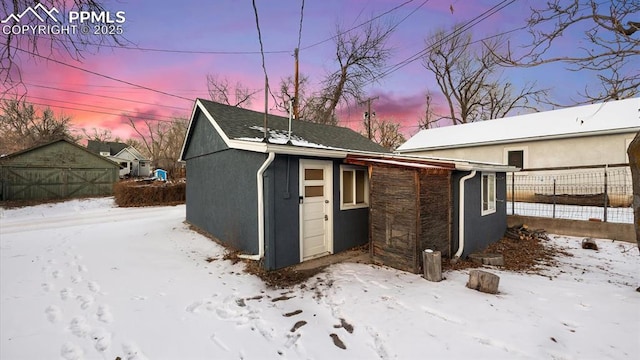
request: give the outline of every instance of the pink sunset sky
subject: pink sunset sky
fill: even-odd
[[[113,13],[124,11],[123,35],[130,43],[125,48],[107,47],[85,53],[80,62],[61,52],[52,52],[51,61],[22,55],[19,60],[28,101],[42,107],[49,106],[56,112],[70,116],[76,129],[108,129],[125,140],[133,134],[126,118],[168,121],[174,117],[189,117],[196,97],[209,98],[206,81],[208,73],[229,80],[233,85],[237,81],[258,92],[249,108],[260,111],[264,109],[264,78],[254,12],[251,1],[167,1],[122,1],[105,1],[105,8]],[[372,103],[377,117],[400,123],[402,132],[408,137],[418,132],[417,122],[425,111],[425,95],[429,91],[438,103],[440,99],[434,78],[423,66],[421,60],[407,61],[424,49],[425,38],[439,28],[451,29],[454,24],[467,22],[498,5],[497,11],[470,28],[475,40],[523,27],[531,5],[537,4],[535,0],[500,1],[496,0],[467,1],[463,0],[367,0],[306,0],[304,4],[300,49],[300,72],[310,77],[311,89],[318,88],[324,75],[335,70],[333,36],[339,23],[343,29],[350,29],[375,16],[397,27],[389,42],[393,51],[388,63],[388,75],[367,86],[367,96],[380,97]],[[293,75],[294,63],[292,54],[298,43],[302,0],[256,0],[265,54],[265,64],[272,92],[277,92],[280,79]],[[506,69],[505,76],[515,84],[536,80],[540,87],[551,88],[552,97],[558,102],[567,101],[584,87],[585,79],[578,74],[564,69],[560,64],[531,69]],[[362,132],[363,105],[352,104],[339,110],[340,124]],[[512,45],[525,44],[527,34],[522,30],[508,34]],[[269,97],[270,112],[285,115],[276,110],[273,98]],[[574,49],[573,40],[567,36],[565,50]],[[562,88],[558,87],[558,79],[562,79]]]

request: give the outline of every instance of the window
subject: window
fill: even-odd
[[[368,207],[369,197],[368,176],[367,169],[343,166],[345,167],[341,167],[341,191],[340,195],[341,199],[341,209],[361,208]]]
[[[522,150],[516,150],[514,151],[508,151],[508,165],[517,167],[518,168],[523,169],[524,167],[524,151]]]
[[[529,167],[528,158],[528,146],[518,146],[516,147],[505,147],[503,150],[503,163],[512,166],[522,169]]]
[[[496,210],[496,186],[495,182],[496,178],[494,173],[482,173],[482,216],[494,213]]]

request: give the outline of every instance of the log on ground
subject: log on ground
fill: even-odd
[[[475,269],[470,271],[469,276],[468,282],[466,286],[471,289],[477,290],[486,293],[495,294],[498,292],[499,280],[499,276],[489,272]]]

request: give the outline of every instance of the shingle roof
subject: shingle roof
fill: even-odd
[[[640,97],[628,99],[568,108],[459,125],[423,130],[419,132],[398,148],[397,152],[406,152],[471,146],[492,143],[505,143],[556,138],[580,137],[608,133],[635,132],[640,131]]]
[[[297,120],[292,120],[292,146],[318,148],[325,148],[388,153],[389,151],[358,133],[348,128],[319,124]],[[202,99],[197,99],[211,116],[229,139],[251,141],[257,142],[262,141],[264,134],[264,113],[222,104]],[[284,145],[287,141],[289,118],[273,115],[267,115],[269,142]]]
[[[115,155],[124,149],[128,147],[128,145],[124,143],[118,142],[104,142],[93,140],[88,140],[87,149],[92,152],[98,154],[101,152],[109,152],[110,155]]]
[[[116,162],[92,152],[88,149],[66,138],[60,138],[52,141],[36,145],[29,148],[18,151],[7,155],[0,158],[0,162],[5,161],[5,162],[18,157],[26,153],[31,152],[38,149],[47,147],[55,143],[60,142],[65,142],[83,151],[85,151],[92,155],[101,160],[112,164],[113,165],[120,166]]]

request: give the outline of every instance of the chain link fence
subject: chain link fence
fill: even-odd
[[[516,215],[622,223],[633,223],[632,203],[633,199],[631,173],[628,165],[531,169],[507,175],[507,214]]]

